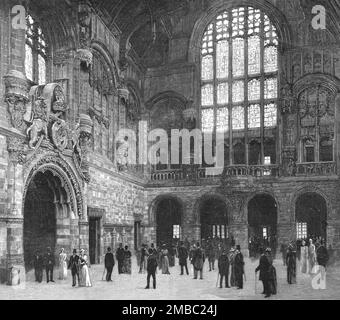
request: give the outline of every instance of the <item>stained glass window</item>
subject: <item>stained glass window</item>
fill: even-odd
[[[260,37],[258,36],[253,36],[249,38],[248,39],[248,74],[251,75],[260,73],[261,61],[261,54]]]
[[[202,131],[208,133],[209,133],[213,132],[214,128],[214,110],[211,108],[207,109],[202,109],[201,115],[202,121]]]
[[[228,108],[220,108],[218,109],[217,110],[217,131],[228,131],[229,127],[229,112]]]
[[[253,101],[260,100],[260,80],[256,79],[252,79],[248,84],[248,99],[249,101]]]
[[[229,88],[228,83],[220,83],[217,88],[217,100],[218,104],[227,104],[228,102],[228,92]]]
[[[278,70],[278,50],[279,40],[277,30],[265,13],[258,9],[248,6],[242,6],[221,12],[207,27],[202,38],[201,49],[201,93],[202,97],[201,106],[205,108],[202,112],[202,130],[211,132],[215,130],[235,132],[228,137],[225,143],[230,146],[228,159],[245,159],[246,150],[249,146],[245,144],[254,139],[262,145],[257,163],[265,160],[268,134],[272,135],[277,133],[273,129],[277,126]],[[236,153],[234,139],[245,142],[238,144],[238,149]],[[273,136],[274,149],[276,150],[276,140]],[[250,129],[260,129],[262,125],[264,130],[247,130]],[[271,157],[272,161],[276,162],[275,157]]]
[[[267,99],[276,99],[277,97],[277,79],[275,78],[268,78],[270,79],[266,79],[264,85],[264,98]]]
[[[202,106],[212,106],[213,104],[213,85],[212,85],[209,84],[202,87]]]
[[[228,73],[229,67],[228,69],[229,63],[229,43],[227,40],[223,40],[218,42],[216,47],[217,53],[216,62],[217,60],[217,78],[219,79],[228,77]]]
[[[277,108],[276,104],[272,103],[270,104],[265,105],[264,110],[264,126],[267,127],[273,127],[277,125]]]
[[[233,84],[232,91],[233,89],[233,102],[240,102],[244,101],[244,82],[242,81],[235,81]]]
[[[235,77],[244,75],[244,53],[245,55],[244,48],[244,39],[242,38],[235,38],[237,39],[233,39],[233,76]]]
[[[33,56],[32,49],[27,43],[25,46],[25,68],[26,76],[29,80],[33,81]]]
[[[261,111],[259,103],[254,105],[250,105],[248,108],[248,127],[249,129],[260,128],[261,126]]]
[[[46,84],[46,66],[47,44],[42,30],[37,22],[33,18],[31,15],[27,15],[26,20],[26,38],[25,53],[25,69],[26,77],[30,80],[36,83],[41,84]]]
[[[264,66],[265,72],[276,72],[278,71],[277,56],[277,47],[273,46],[268,46],[270,47],[266,47],[264,51]]]
[[[239,130],[244,129],[245,124],[244,123],[244,107],[240,106],[236,106],[238,107],[234,107],[232,111],[232,124],[233,130]]]

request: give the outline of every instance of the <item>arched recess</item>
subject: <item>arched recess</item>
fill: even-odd
[[[155,226],[156,232],[156,242],[158,247],[164,244],[168,246],[175,243],[182,238],[182,233],[183,217],[184,213],[183,208],[184,208],[182,200],[175,196],[170,194],[166,194],[157,197],[152,203],[149,210],[149,216],[151,225]]]
[[[315,239],[319,237],[327,241],[327,203],[324,197],[318,193],[314,192],[308,192],[301,194],[296,198],[295,207],[296,239]]]
[[[23,195],[22,210],[24,218],[24,255],[26,270],[32,269],[32,257],[35,251],[45,252],[47,247],[51,247],[52,251],[56,254],[62,246],[68,252],[79,246],[79,220],[86,219],[84,212],[84,199],[80,180],[65,160],[51,153],[37,160],[28,168]]]
[[[260,248],[270,247],[275,255],[277,244],[277,234],[278,212],[278,206],[274,197],[267,193],[259,193],[252,196],[247,205],[248,217],[248,235],[249,253],[250,257],[255,257],[259,254]]]
[[[216,238],[225,239],[229,237],[230,212],[229,207],[225,199],[222,195],[216,194],[204,194],[198,201],[193,212],[197,212],[197,216],[199,223],[201,227],[201,239],[207,240],[209,238]]]
[[[338,156],[339,151],[337,147],[339,139],[338,130],[340,123],[339,115],[337,106],[339,95],[340,81],[332,76],[317,73],[310,75],[306,75],[294,83],[293,89],[293,93],[298,102],[296,114],[291,116],[293,122],[296,122],[297,134],[297,148],[298,162],[306,163],[315,162],[335,162]]]
[[[227,2],[223,0],[218,0],[213,3],[196,22],[189,43],[189,56],[188,58],[189,62],[196,63],[200,61],[200,43],[206,28],[211,21],[222,11],[243,6],[250,6],[256,9],[259,9],[266,14],[277,29],[280,41],[279,41],[281,52],[289,47],[292,42],[290,25],[283,13],[268,0],[256,0],[252,1],[246,0],[233,0]]]

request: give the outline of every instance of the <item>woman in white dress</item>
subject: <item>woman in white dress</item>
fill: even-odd
[[[81,280],[82,286],[89,287],[93,286],[92,285],[90,277],[89,268],[88,264],[89,264],[87,255],[86,254],[84,249],[81,250],[80,262],[81,270],[80,269],[81,276]]]
[[[308,246],[307,246],[305,241],[303,240],[302,239],[301,250],[301,255],[300,264],[301,262],[300,269],[301,273],[305,273],[305,274],[309,273],[309,268],[308,251]]]
[[[66,280],[67,278],[67,254],[65,252],[64,248],[62,248],[59,255],[59,280]]]
[[[309,272],[312,273],[314,272],[313,269],[316,264],[317,264],[316,259],[316,249],[312,239],[310,239],[309,242],[308,256],[309,260],[309,265],[310,269]]]

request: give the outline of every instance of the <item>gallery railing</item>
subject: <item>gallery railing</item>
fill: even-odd
[[[270,165],[248,166],[236,166],[230,166],[225,168],[218,173],[212,168],[201,168],[189,167],[185,169],[164,170],[151,173],[150,181],[175,181],[196,180],[217,178],[236,177],[245,177],[249,176],[256,177],[275,177],[279,176],[279,165]]]
[[[337,170],[336,163],[334,162],[314,162],[312,163],[297,163],[296,166],[296,175],[299,176],[324,176],[335,175],[337,174]]]

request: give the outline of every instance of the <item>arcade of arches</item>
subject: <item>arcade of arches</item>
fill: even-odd
[[[167,244],[186,239],[190,242],[211,238],[234,239],[246,255],[254,255],[260,244],[272,247],[274,253],[281,245],[301,238],[322,237],[333,248],[335,257],[340,256],[340,111],[340,27],[334,22],[340,19],[340,8],[331,1],[320,0],[330,16],[327,30],[311,28],[311,1],[270,0],[212,1],[105,1],[29,0],[25,9],[27,29],[9,29],[12,9],[17,1],[9,0],[0,3],[0,95],[0,127],[0,282],[6,282],[8,270],[13,266],[30,270],[33,252],[51,247],[56,256],[63,247],[69,255],[73,248],[88,250],[91,263],[101,263],[107,246],[115,248],[122,242],[134,252],[144,243]],[[168,151],[157,148],[175,129],[204,133],[201,138],[179,138],[179,154],[188,157],[186,162],[148,164],[144,158],[173,159],[170,147],[177,144],[170,139],[162,145],[170,146]],[[158,129],[160,135],[149,141],[144,129]],[[209,150],[208,145],[224,146],[224,150]],[[200,148],[202,152],[202,163],[198,163],[201,157],[195,154]],[[42,170],[43,166],[59,170]],[[214,160],[219,170],[212,168]],[[154,141],[156,146],[148,150]]]

